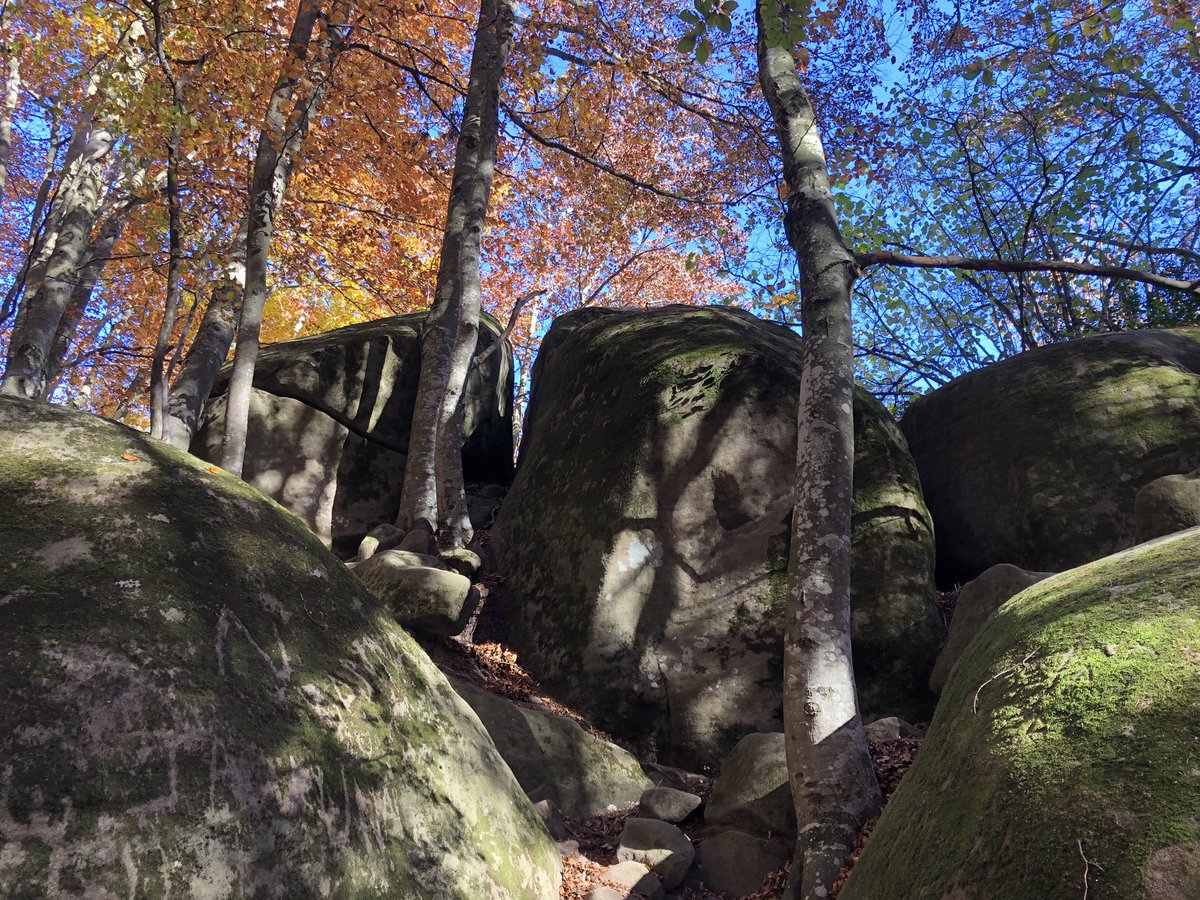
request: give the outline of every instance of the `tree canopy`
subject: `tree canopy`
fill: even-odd
[[[896,403],[973,368],[1039,344],[1099,331],[1195,321],[1200,308],[1199,115],[1200,38],[1194,8],[1183,2],[938,4],[831,0],[803,5],[805,27],[790,35],[824,133],[841,228],[863,271],[854,296],[859,378]],[[523,375],[550,316],[592,304],[736,303],[788,322],[797,319],[799,274],[782,238],[781,187],[770,115],[758,89],[752,9],[731,0],[659,3],[539,0],[519,7],[501,109],[499,157],[483,252],[483,307],[505,322],[518,306],[513,333]],[[97,196],[56,339],[64,350],[46,390],[58,400],[145,423],[156,343],[170,375],[188,350],[240,235],[264,113],[284,62],[296,3],[23,0],[4,3],[0,42],[6,86],[0,150],[4,176],[0,233],[0,342],[6,352],[21,298],[37,288],[56,198],[63,194],[81,138],[102,126],[112,145],[90,162]],[[366,0],[353,4],[352,31],[331,74],[275,220],[262,338],[268,342],[430,305],[477,11],[452,0]],[[159,341],[173,268],[179,309]],[[320,77],[307,69],[293,73],[304,92]]]

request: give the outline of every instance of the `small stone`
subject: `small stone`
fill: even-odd
[[[795,812],[788,780],[784,735],[780,733],[756,733],[745,736],[724,760],[705,809],[705,821],[707,825],[737,828],[753,833],[794,836],[796,832]]]
[[[635,861],[645,864],[662,879],[664,888],[672,890],[682,883],[695,857],[695,849],[689,840],[676,826],[659,820],[633,817],[627,820],[620,837],[617,852],[618,862]]]
[[[568,857],[578,855],[580,850],[578,841],[574,840],[564,840],[554,842],[561,857]]]
[[[1115,657],[1117,654],[1117,649],[1114,645],[1110,644],[1105,646],[1104,653],[1109,657]]]
[[[607,886],[597,886],[590,891],[586,896],[585,900],[625,900],[625,898],[619,891]]]
[[[463,548],[456,548],[443,551],[438,555],[444,565],[451,570],[470,578],[478,572],[482,565],[482,559],[471,550]]]
[[[356,561],[365,561],[371,558],[377,550],[379,545],[379,539],[367,534],[359,544],[356,556]]]
[[[642,863],[631,860],[607,867],[601,874],[603,879],[626,888],[628,894],[647,898],[647,900],[662,900],[665,892],[660,878]]]
[[[667,787],[653,787],[643,793],[639,802],[639,815],[645,818],[656,819],[671,823],[679,823],[698,808],[702,801],[698,795]]]
[[[421,522],[406,534],[397,546],[397,549],[419,553],[431,556],[436,556],[436,546],[434,540],[432,528],[426,522]]]
[[[879,719],[866,725],[864,731],[869,741],[883,742],[910,737],[920,737],[923,733],[905,720],[893,716]]]
[[[405,533],[395,526],[387,523],[376,526],[370,531],[359,544],[357,556],[358,561],[365,561],[378,552],[396,548],[401,542]]]

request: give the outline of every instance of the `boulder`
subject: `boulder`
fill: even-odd
[[[373,555],[353,568],[354,573],[376,598],[388,606],[399,623],[410,629],[431,635],[452,636],[461,632],[474,611],[478,598],[469,579],[459,573],[413,562],[424,558],[417,554],[399,550],[387,550]]]
[[[617,858],[619,862],[636,861],[644,864],[661,879],[663,887],[669,892],[682,883],[695,858],[695,848],[677,826],[658,820],[632,817],[626,820],[618,841]]]
[[[1052,573],[1028,571],[1012,565],[1002,563],[992,567],[959,590],[945,643],[938,656],[930,681],[931,689],[940,694],[953,667],[989,616],[1004,603],[1028,587],[1048,577]]]
[[[551,799],[567,816],[590,816],[608,811],[611,807],[624,808],[636,803],[651,783],[628,751],[588,733],[574,720],[518,705],[459,679],[451,678],[451,683],[477,714],[522,787],[534,800]]]
[[[644,818],[652,818],[673,823],[681,822],[699,807],[702,801],[700,797],[694,794],[668,787],[653,786],[644,792],[639,801],[639,815]]]
[[[642,863],[631,860],[607,867],[601,873],[602,878],[625,889],[622,900],[628,897],[639,897],[648,900],[662,900],[665,891],[661,879]]]
[[[518,474],[501,508],[493,535],[506,585],[507,639],[539,682],[612,733],[635,743],[641,756],[695,768],[711,766],[746,732],[781,729],[782,609],[785,601],[800,370],[799,338],[786,328],[728,308],[667,307],[650,311],[579,310],[556,319],[538,352]],[[912,463],[898,427],[879,403],[860,390],[854,400],[857,448],[854,511],[854,656],[861,701],[866,714],[926,718],[933,706],[926,682],[942,637],[932,580],[933,536]]]
[[[1137,490],[1155,479],[1200,468],[1200,326],[1093,336],[1033,350],[965,375],[911,404],[901,423],[919,470],[925,497],[936,525],[938,578],[944,586],[967,582],[995,564],[1008,563],[1032,570],[1063,571],[1130,546],[1135,539],[1134,500]]]
[[[1150,482],[1136,492],[1134,504],[1135,543],[1141,543],[1155,538],[1200,525],[1200,469],[1188,474],[1167,475]]]
[[[781,868],[792,855],[789,846],[781,841],[761,838],[738,830],[728,830],[705,839],[697,845],[699,874],[706,888],[733,898],[742,898],[759,892],[767,876]]]
[[[0,659],[0,896],[398,896],[558,898],[558,861],[553,842],[477,718],[392,616],[297,518],[244,483],[142,434],[94,416],[0,397]]]
[[[482,565],[482,561],[479,555],[470,549],[462,548],[453,548],[441,552],[439,558],[446,567],[469,578],[474,576],[480,569]]]
[[[341,328],[327,333],[271,345],[261,350],[256,365],[243,478],[299,516],[310,528],[342,555],[353,555],[362,537],[378,523],[393,521],[398,508],[420,367],[419,332],[426,314],[416,313]],[[464,396],[466,442],[462,453],[466,480],[506,484],[511,480],[513,451],[511,413],[512,383],[511,350],[507,343],[470,374]],[[230,366],[225,367],[207,402],[190,449],[202,459],[219,462]],[[480,347],[494,345],[502,328],[487,314],[480,322]]]
[[[885,810],[839,900],[874,900],[881,897],[977,897],[992,900],[1083,896],[1085,876],[1091,900],[1194,897],[1200,845],[1200,766],[1196,765],[1197,723],[1200,718],[1200,529],[1191,529],[1048,578],[1005,603],[985,624],[951,674],[919,756]]]
[[[714,782],[704,815],[705,825],[739,829],[760,834],[794,836],[796,832],[795,811],[789,785],[784,737],[783,733],[755,733],[743,738],[721,764],[720,774]]]
[[[864,725],[864,731],[868,741],[877,742],[885,742],[904,738],[921,737],[923,732],[911,724],[896,717],[886,717]]]

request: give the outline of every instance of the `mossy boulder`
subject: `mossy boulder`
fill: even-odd
[[[1150,480],[1200,468],[1200,326],[1096,336],[1036,349],[966,375],[914,402],[900,422],[919,470],[926,501],[936,523],[938,578],[944,585],[967,582],[994,564],[1007,563],[1038,571],[1063,571],[1133,545],[1135,536],[1134,497]]]
[[[559,859],[549,835],[474,714],[388,612],[296,517],[226,473],[125,427],[84,414],[0,397],[0,760],[0,896],[167,896],[557,898]]]
[[[261,351],[256,364],[243,478],[300,517],[311,529],[343,555],[352,555],[363,537],[377,524],[394,520],[398,508],[420,369],[420,332],[425,313],[391,317],[269,346]],[[468,481],[506,484],[511,480],[513,451],[511,409],[513,385],[510,346],[506,342],[481,365],[472,368],[464,394],[465,414],[464,474]],[[190,449],[196,456],[219,463],[230,366],[225,367],[206,405]],[[502,329],[495,319],[485,314],[480,323],[479,345],[482,350],[495,344]]]
[[[917,760],[883,814],[840,899],[870,900],[885,897],[1003,900],[1083,896],[1086,856],[1089,899],[1197,897],[1194,864],[1200,856],[1200,765],[1197,761],[1197,736],[1200,732],[1200,529],[1192,529],[1042,580],[1003,605],[985,624],[954,669]]]
[[[1167,475],[1150,482],[1139,490],[1134,498],[1135,541],[1139,543],[1193,527],[1200,526],[1200,469],[1187,474]]]
[[[781,730],[782,639],[800,377],[800,341],[791,330],[730,308],[669,307],[650,311],[579,310],[556,319],[544,340],[533,370],[532,394],[518,471],[493,531],[505,585],[505,635],[533,675],[605,729],[636,744],[643,755],[691,767],[712,766],[747,732]],[[860,390],[853,401],[857,444],[854,513],[854,653],[860,697],[866,716],[897,715],[920,721],[933,707],[926,683],[942,635],[932,582],[933,531],[903,437],[883,406]]]
[[[586,817],[605,813],[614,807],[620,809],[633,805],[652,784],[635,759],[627,750],[586,731],[573,719],[520,705],[462,680],[451,678],[452,685],[477,714],[522,787],[533,800],[551,800],[565,815]]]

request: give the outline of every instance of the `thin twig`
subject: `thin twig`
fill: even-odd
[[[980,694],[984,687],[996,680],[1004,676],[1013,672],[1030,661],[1037,651],[1033,650],[1020,662],[997,673],[979,686],[975,693],[972,705],[972,713],[977,715],[978,709],[978,702]]]
[[[473,362],[475,366],[480,366],[509,338],[515,327],[519,315],[526,303],[535,298],[547,294],[548,290],[540,289],[528,293],[522,296],[515,302],[506,326],[497,338],[491,345],[476,356]]]
[[[1089,892],[1089,871],[1092,866],[1103,872],[1103,867],[1097,863],[1090,861],[1084,853],[1081,840],[1077,838],[1077,845],[1080,855],[1084,862],[1085,866],[1083,876],[1084,887],[1082,900],[1088,900]]]

